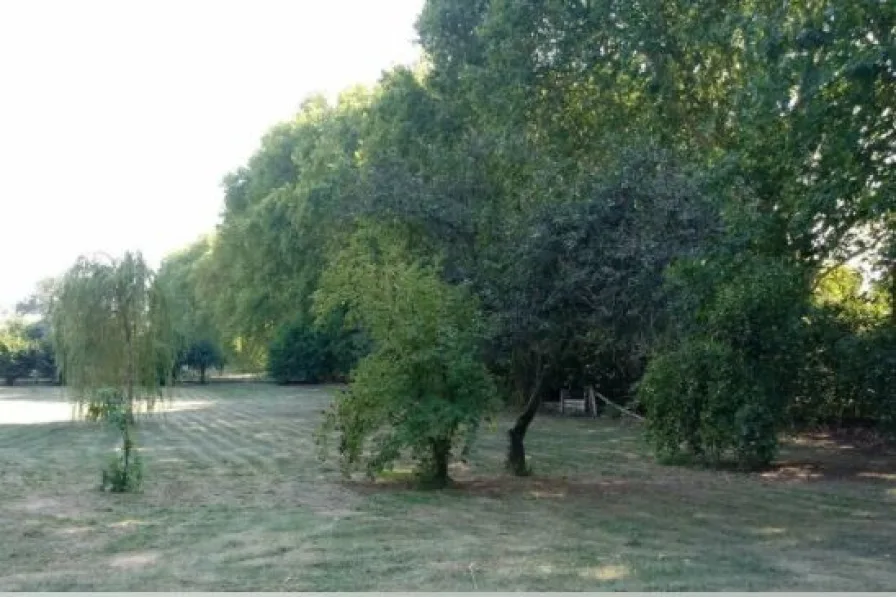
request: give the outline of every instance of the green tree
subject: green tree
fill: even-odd
[[[594,383],[621,400],[646,369],[645,409],[667,433],[688,416],[687,406],[660,386],[687,382],[692,366],[706,375],[683,394],[707,406],[706,424],[696,451],[758,463],[773,455],[774,432],[799,420],[883,416],[888,344],[896,310],[885,324],[878,316],[883,294],[896,305],[894,186],[896,72],[892,59],[896,8],[879,0],[825,1],[602,1],[427,0],[417,25],[428,62],[416,69],[394,69],[372,90],[350,89],[332,106],[320,97],[308,98],[296,118],[271,129],[250,161],[225,179],[225,213],[195,274],[198,303],[208,309],[228,355],[285,380],[322,378],[342,369],[328,361],[352,362],[354,336],[311,325],[314,293],[346,265],[328,258],[340,254],[361,222],[373,222],[402,238],[406,263],[426,263],[437,284],[466,289],[479,300],[490,340],[483,359],[505,388],[529,401],[512,434],[516,464],[524,463],[522,439],[543,394],[566,382]],[[852,279],[829,283],[838,266],[857,258],[870,262],[881,281],[875,294],[854,291]],[[645,160],[644,146],[676,159]],[[714,371],[705,361],[717,357],[725,363]],[[376,342],[361,371],[379,355]]]
[[[121,453],[103,473],[103,486],[117,492],[138,489],[141,478],[141,464],[135,441],[135,416],[140,406],[150,409],[161,395],[160,372],[171,372],[174,359],[174,346],[164,293],[140,254],[127,253],[120,259],[79,259],[61,280],[54,300],[52,313],[56,351],[65,374],[65,382],[72,397],[90,419],[105,421],[114,426],[121,435],[122,445]]]
[[[323,332],[315,327],[312,323],[300,320],[290,325],[282,326],[269,349],[268,372],[277,383],[318,383],[327,376],[326,365],[327,339]]]
[[[17,380],[26,377],[31,373],[35,366],[34,353],[27,348],[19,346],[12,342],[7,345],[8,340],[0,340],[0,376],[8,386],[14,385]]]
[[[189,344],[179,353],[175,364],[176,368],[182,366],[195,370],[199,375],[199,383],[203,384],[207,383],[207,371],[212,368],[222,369],[225,364],[224,356],[217,344],[209,340],[198,340]]]
[[[512,236],[495,261],[501,269],[491,273],[484,292],[494,325],[495,363],[526,406],[509,433],[508,467],[519,474],[527,472],[523,439],[545,393],[555,393],[569,382],[579,387],[594,385],[620,401],[628,400],[631,387],[640,377],[647,359],[665,329],[668,313],[664,273],[670,264],[694,254],[707,241],[721,232],[716,210],[701,188],[701,181],[662,152],[640,150],[622,152],[620,173],[584,176],[571,187],[568,201],[535,210],[519,234]]]
[[[358,324],[370,336],[374,347],[353,372],[349,390],[338,398],[327,414],[321,433],[324,448],[328,434],[338,429],[343,470],[348,473],[361,465],[371,476],[391,466],[405,450],[409,451],[425,484],[440,487],[449,482],[448,468],[452,452],[459,442],[466,442],[466,450],[481,419],[494,408],[494,387],[480,357],[482,335],[481,320],[469,290],[441,282],[437,268],[408,258],[407,245],[381,227],[362,228],[325,273],[315,305],[316,313],[325,316],[337,308],[347,308],[350,323]]]
[[[324,265],[327,252],[352,230],[349,217],[357,203],[358,175],[357,166],[365,109],[369,100],[365,91],[358,89],[342,95],[334,107],[319,97],[308,98],[293,121],[275,127],[262,141],[262,147],[249,161],[248,165],[225,179],[225,212],[216,234],[212,256],[200,277],[199,290],[213,308],[214,318],[229,345],[239,344],[237,352],[256,368],[264,368],[268,347],[280,329],[301,317],[309,317],[311,298]]]
[[[177,357],[175,365],[175,374],[183,365],[199,373],[200,383],[205,383],[207,369],[214,367],[221,368],[226,363],[222,337],[210,300],[201,294],[201,276],[211,260],[211,242],[209,238],[202,238],[185,249],[166,257],[160,268],[158,276],[159,284],[165,293],[177,346]]]
[[[46,355],[42,349],[40,330],[33,325],[26,324],[21,318],[13,318],[4,323],[0,330],[0,376],[8,386],[12,386],[19,379],[31,376],[34,371],[40,369],[42,373],[47,368],[44,362]]]

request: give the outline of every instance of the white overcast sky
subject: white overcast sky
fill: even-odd
[[[419,55],[413,24],[424,0],[106,0],[0,0],[0,311],[28,294],[40,278],[61,273],[79,254],[101,251],[117,254],[127,249],[140,249],[152,262],[213,228],[222,205],[221,178],[247,160],[270,125],[292,117],[304,96],[317,91],[333,94],[355,83],[373,83],[386,67],[414,62]]]

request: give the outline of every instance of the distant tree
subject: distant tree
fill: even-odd
[[[34,361],[33,365],[34,371],[39,378],[45,379],[56,380],[58,372],[57,371],[55,355],[52,344],[51,327],[48,319],[43,318],[26,326],[25,333],[32,348]]]
[[[55,278],[47,278],[39,281],[34,292],[25,299],[17,303],[15,309],[17,315],[22,316],[36,316],[42,319],[48,318],[56,286],[58,282]]]
[[[221,369],[225,363],[224,356],[217,343],[207,340],[199,340],[187,346],[179,355],[177,364],[181,366],[185,366],[198,372],[199,376],[200,384],[206,384],[206,372],[211,368],[216,368]]]
[[[184,366],[199,373],[200,383],[205,384],[208,368],[222,368],[226,360],[221,335],[211,307],[201,294],[199,279],[210,258],[211,242],[210,238],[202,238],[186,248],[166,257],[161,265],[158,276],[159,286],[165,293],[177,346],[177,357],[175,365],[175,375]]]
[[[32,361],[31,366],[39,378],[56,380],[58,376],[52,340],[52,325],[50,319],[50,312],[57,281],[51,277],[39,282],[34,293],[16,305],[15,311],[19,321],[20,335],[24,337],[32,354]]]
[[[6,385],[13,386],[18,379],[29,377],[37,367],[38,361],[38,346],[36,340],[31,337],[29,326],[20,319],[14,318],[5,323],[0,330],[0,376]]]
[[[199,286],[203,304],[212,307],[215,322],[229,346],[238,345],[236,358],[255,368],[264,368],[267,351],[276,335],[301,317],[310,320],[311,299],[331,246],[353,229],[348,219],[354,209],[351,201],[359,196],[358,162],[369,94],[360,88],[341,94],[335,106],[318,96],[307,99],[294,119],[275,127],[262,139],[260,148],[245,167],[225,178],[225,211],[216,232],[209,268],[204,268]]]
[[[10,348],[0,339],[0,376],[6,385],[11,386],[19,379],[28,377],[34,369],[35,361],[35,356],[34,351],[28,348],[18,347]]]

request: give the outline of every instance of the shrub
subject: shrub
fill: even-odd
[[[300,317],[287,325],[281,326],[268,349],[268,373],[278,383],[313,383],[344,380],[350,371],[369,350],[370,346],[365,335],[353,327],[345,325],[345,316],[342,309],[335,309],[315,323],[307,317]]]
[[[639,387],[639,398],[646,410],[648,426],[648,439],[661,459],[667,462],[689,457],[711,464],[720,464],[729,459],[744,468],[755,468],[769,463],[775,456],[777,445],[776,411],[773,397],[768,396],[761,384],[755,383],[751,370],[736,351],[722,343],[706,339],[697,339],[686,342],[677,348],[652,360]]]
[[[268,372],[277,383],[317,383],[326,375],[325,364],[326,339],[323,334],[312,326],[302,321],[298,321],[281,327],[268,350]]]
[[[675,339],[650,362],[638,392],[647,412],[650,441],[662,459],[691,456],[714,465],[730,460],[743,468],[756,468],[770,463],[777,450],[777,433],[784,424],[787,405],[802,392],[805,379],[798,373],[806,362],[804,352],[809,309],[805,270],[785,260],[752,254],[736,254],[728,260],[684,261],[671,271],[670,279],[679,315]]]

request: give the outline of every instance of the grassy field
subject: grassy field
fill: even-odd
[[[484,432],[469,469],[455,471],[458,487],[440,492],[419,492],[400,487],[343,482],[332,466],[317,462],[311,434],[329,397],[326,388],[282,388],[257,384],[235,383],[183,389],[166,409],[140,430],[148,485],[141,495],[111,495],[97,492],[98,472],[115,440],[90,424],[70,422],[70,410],[58,388],[0,388],[0,591],[116,590],[632,590],[893,590],[896,586],[896,456],[881,449],[868,453],[857,447],[818,438],[791,443],[778,470],[752,476],[657,466],[649,457],[636,424],[543,417],[535,421],[528,446],[537,476],[525,480],[502,475],[503,427]]]

